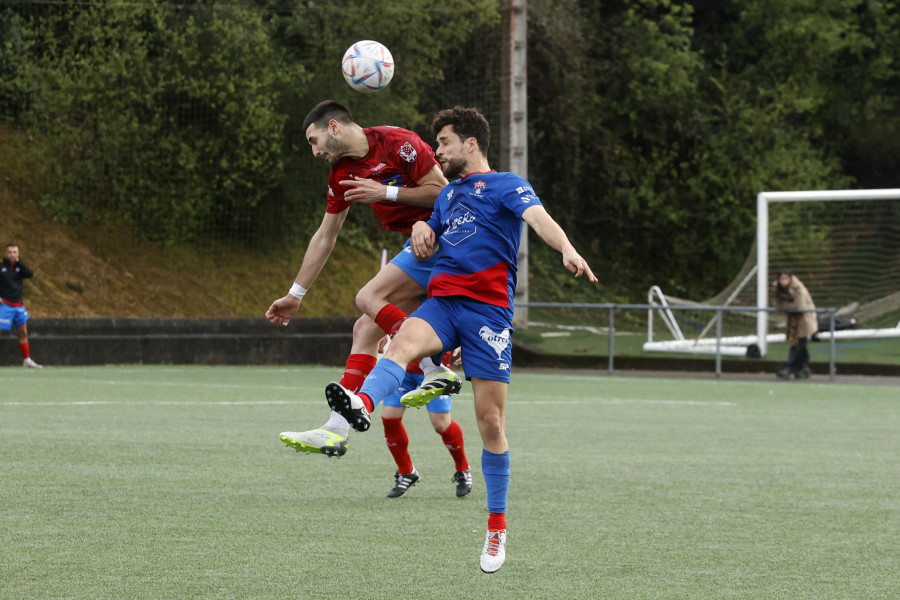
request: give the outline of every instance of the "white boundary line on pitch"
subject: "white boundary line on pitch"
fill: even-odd
[[[612,405],[621,404],[640,404],[686,406],[739,406],[736,402],[725,401],[675,400],[651,399],[623,398],[606,398],[602,397],[596,398],[579,398],[546,396],[542,396],[535,400],[518,400],[513,399],[508,401],[517,404],[563,404],[567,403],[572,404],[587,404],[592,403]]]
[[[30,402],[18,401],[0,402],[0,406],[111,406],[162,405],[183,406],[194,405],[227,406],[234,405],[238,406],[245,405],[277,405],[300,404],[325,404],[321,401],[298,401],[282,400],[234,401],[132,401],[100,400],[94,401],[88,400],[84,401],[78,400],[62,401],[40,401]]]
[[[98,400],[60,400],[56,401],[37,401],[33,402],[19,401],[0,401],[0,406],[111,406],[120,405],[127,406],[144,405],[197,406],[201,405],[216,406],[288,405],[325,404],[320,400],[258,400],[236,401],[195,401],[191,400],[179,401],[168,400],[162,401]],[[624,404],[643,404],[673,406],[715,406],[728,407],[737,406],[737,403],[722,401],[707,401],[611,398],[586,398],[542,397],[544,399],[530,400],[513,400],[514,404],[531,405],[590,404],[619,405]]]
[[[88,379],[59,378],[47,381],[47,383],[70,383],[86,385],[134,386],[174,387],[195,388],[238,389],[271,390],[306,391],[315,390],[324,392],[324,385],[315,387],[300,385],[264,385],[216,383],[175,382],[155,381],[139,381]]]

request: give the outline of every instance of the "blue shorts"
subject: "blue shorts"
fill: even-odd
[[[18,327],[25,324],[29,319],[29,314],[24,306],[18,307],[8,305],[4,302],[0,302],[0,330],[5,331],[9,331],[14,326]]]
[[[512,358],[512,309],[487,304],[462,296],[434,297],[427,300],[410,316],[420,318],[428,322],[440,338],[443,345],[443,352],[460,347],[466,379],[479,378],[509,383]]]
[[[421,286],[423,290],[426,290],[433,266],[436,261],[437,253],[427,260],[421,262],[416,260],[411,250],[409,238],[403,248],[390,262],[398,267],[417,282]]]
[[[421,374],[407,372],[400,388],[382,401],[384,406],[399,407],[403,407],[400,401],[402,395],[418,387],[423,380],[423,375]],[[448,394],[434,399],[427,404],[427,409],[429,413],[447,413],[451,412],[451,398]]]

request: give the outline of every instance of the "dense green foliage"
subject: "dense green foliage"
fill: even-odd
[[[55,189],[41,200],[50,215],[63,220],[126,220],[140,236],[169,243],[215,237],[257,244],[312,232],[322,211],[324,165],[313,165],[298,125],[312,105],[328,96],[348,103],[361,124],[399,124],[427,136],[430,114],[447,103],[480,103],[465,94],[477,86],[482,96],[499,97],[498,65],[504,1],[496,0],[336,1],[268,0],[237,4],[210,1],[169,4],[123,2],[27,3],[0,1],[0,119],[35,134],[54,150],[55,160],[40,162]],[[756,193],[762,190],[897,186],[895,159],[900,149],[900,9],[896,0],[691,0],[530,0],[529,9],[529,176],[544,201],[600,272],[608,300],[661,281],[695,298],[720,290],[743,262],[753,237]],[[353,40],[377,38],[391,48],[398,65],[397,77],[384,92],[358,95],[342,82],[336,60]],[[568,294],[571,283],[552,254],[534,244],[532,288]],[[347,227],[361,244],[382,234],[368,211],[352,211]]]
[[[43,201],[50,214],[66,220],[117,215],[132,223],[139,234],[169,242],[191,236],[211,225],[227,229],[235,225],[235,215],[253,208],[279,183],[283,169],[281,138],[285,117],[275,110],[273,99],[277,90],[303,75],[302,65],[289,70],[264,28],[261,16],[253,11],[179,11],[152,5],[116,3],[106,6],[89,5],[73,10],[62,7],[46,10],[27,27],[30,59],[24,88],[34,90],[21,110],[24,123],[49,137],[60,161],[46,166],[58,169],[59,190]]]
[[[723,287],[748,253],[755,229],[755,196],[758,191],[896,186],[894,158],[900,144],[897,105],[900,94],[898,6],[895,2],[870,3],[844,0],[767,2],[635,0],[614,2],[569,0],[561,12],[559,2],[532,1],[529,44],[531,77],[540,76],[543,83],[531,86],[531,177],[542,194],[571,209],[557,216],[591,248],[612,280],[637,284],[638,290],[660,281],[698,299]]]

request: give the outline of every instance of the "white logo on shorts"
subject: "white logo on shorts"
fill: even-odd
[[[497,352],[498,360],[502,358],[502,352],[508,347],[510,340],[509,328],[504,329],[500,334],[496,333],[486,326],[483,326],[479,331],[479,336],[493,349]]]

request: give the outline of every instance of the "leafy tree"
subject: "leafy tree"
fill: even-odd
[[[481,103],[500,134],[493,110],[502,92],[497,72],[501,54],[482,41],[500,39],[501,0],[323,0],[260,0],[239,4],[212,1],[160,4],[113,0],[101,3],[5,3],[0,0],[0,117],[51,141],[57,160],[41,161],[58,190],[44,199],[48,212],[63,220],[127,221],[144,237],[170,242],[215,237],[257,243],[307,237],[318,225],[324,200],[327,165],[311,160],[301,123],[311,106],[328,97],[346,103],[363,125],[395,124],[416,130],[428,140],[430,115],[447,105]],[[895,0],[533,0],[529,1],[529,177],[545,202],[602,274],[606,298],[641,298],[647,285],[662,282],[693,298],[708,296],[722,288],[740,267],[755,235],[755,196],[760,190],[895,186],[895,157],[900,149],[900,10]],[[395,79],[385,91],[369,95],[352,92],[339,73],[339,59],[351,42],[374,38],[389,46],[398,64]],[[532,288],[541,296],[574,299],[586,291],[558,269],[558,256],[535,243],[532,247]],[[351,210],[346,239],[360,245],[389,243],[368,210]]]
[[[104,5],[73,6],[44,14],[33,22],[35,81],[39,94],[28,113],[29,121],[45,135],[53,136],[59,153],[60,191],[45,200],[49,213],[61,219],[102,218],[112,213],[133,224],[138,234],[170,243],[200,235],[212,228],[238,235],[254,227],[254,209],[279,182],[282,168],[281,135],[285,118],[273,108],[279,87],[304,78],[303,70],[287,64],[270,41],[264,22],[255,10],[195,10],[191,7],[111,2]]]
[[[707,297],[725,286],[742,263],[755,235],[755,194],[766,189],[812,189],[850,185],[837,158],[822,144],[806,119],[822,106],[820,72],[829,62],[822,56],[864,44],[824,8],[799,28],[810,37],[796,41],[793,35],[799,3],[779,3],[779,10],[769,9],[770,3],[690,3],[665,0],[621,0],[617,2],[570,2],[566,17],[557,17],[550,6],[534,8],[529,51],[539,59],[541,80],[531,89],[540,99],[531,139],[532,178],[552,191],[553,200],[564,203],[576,231],[602,264],[610,293],[617,294],[616,281],[639,290],[661,281],[692,297]],[[567,21],[564,50],[551,46],[555,36],[543,34],[545,23]],[[810,73],[803,71],[804,56],[797,47],[817,40],[821,43],[809,50]],[[751,13],[761,18],[782,15],[765,25],[740,21]],[[556,67],[558,81],[545,86],[545,77]],[[763,29],[771,32],[762,45],[756,35]]]
[[[381,0],[348,3],[331,1],[313,4],[299,1],[285,4],[276,0],[273,4],[280,10],[273,35],[293,61],[303,65],[310,78],[305,84],[288,90],[284,109],[289,115],[285,132],[287,142],[285,182],[279,201],[286,217],[298,220],[298,215],[319,217],[323,209],[327,168],[309,159],[309,148],[300,125],[308,111],[321,100],[334,99],[348,106],[357,122],[365,126],[396,125],[416,131],[427,141],[431,139],[430,120],[435,112],[454,100],[441,92],[448,88],[448,83],[465,88],[468,74],[449,67],[456,63],[479,64],[472,59],[472,39],[499,23],[499,0],[416,0],[412,2]],[[351,44],[362,39],[374,39],[389,47],[397,65],[394,78],[388,87],[376,94],[359,94],[347,85],[340,72],[340,59]],[[369,210],[351,209],[343,238],[366,248],[371,243],[396,244],[396,238],[383,232]],[[309,218],[298,224],[298,234],[309,235],[320,222],[315,218]]]
[[[16,120],[30,103],[32,91],[27,84],[29,78],[28,73],[30,67],[28,57],[30,43],[27,37],[27,27],[21,15],[10,9],[0,10],[0,119]]]

